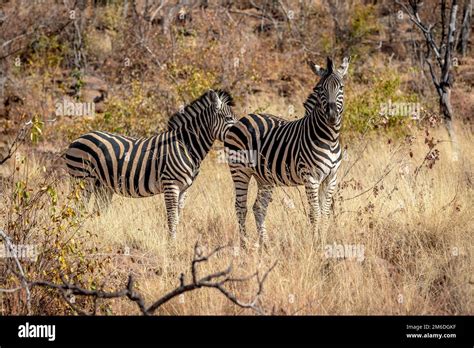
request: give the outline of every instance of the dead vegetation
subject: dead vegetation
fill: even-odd
[[[401,18],[394,2],[347,1],[347,6],[335,1],[198,1],[182,3],[178,1],[66,1],[60,4],[47,1],[3,1],[0,16],[0,227],[3,243],[9,241],[27,254],[19,258],[6,257],[0,263],[0,314],[237,314],[473,314],[472,244],[473,165],[472,161],[473,61],[471,43],[455,45],[457,65],[453,67],[452,104],[460,154],[454,158],[427,67],[422,64],[424,39],[406,16]],[[80,201],[81,186],[72,186],[64,175],[59,157],[70,139],[90,129],[102,129],[134,136],[147,136],[163,129],[169,115],[210,87],[230,89],[236,100],[238,114],[262,111],[293,119],[303,115],[303,102],[316,82],[304,61],[323,61],[327,55],[342,56],[345,52],[353,57],[346,88],[343,142],[346,150],[333,206],[333,217],[326,245],[314,245],[307,218],[303,189],[278,188],[268,214],[269,250],[238,249],[238,230],[233,208],[233,187],[228,169],[217,149],[210,153],[190,194],[175,244],[167,241],[165,209],[160,198],[132,199],[115,197],[109,210],[95,214]],[[418,114],[381,114],[382,107],[419,104]],[[437,22],[441,8],[418,8],[425,20]],[[466,20],[465,2],[459,1],[458,25]],[[199,263],[201,278],[188,266]],[[252,217],[250,235],[258,239]],[[94,113],[84,113],[86,105],[94,107]],[[253,186],[249,202],[256,197]],[[212,254],[212,263],[202,256]],[[200,248],[192,250],[197,240]]]

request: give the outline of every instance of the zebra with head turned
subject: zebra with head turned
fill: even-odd
[[[349,59],[345,57],[342,64],[337,70],[329,57],[326,69],[312,63],[310,65],[314,73],[321,77],[304,104],[305,110],[304,117],[294,121],[288,121],[272,115],[264,114],[251,114],[240,119],[226,134],[225,145],[229,158],[229,165],[235,188],[235,205],[241,237],[241,244],[245,247],[246,233],[245,223],[247,211],[247,192],[251,176],[255,177],[258,187],[257,197],[253,209],[261,245],[266,239],[266,231],[264,222],[268,206],[272,199],[273,187],[278,186],[289,186],[304,185],[310,208],[309,218],[313,226],[320,220],[321,216],[325,217],[322,229],[326,229],[332,197],[336,184],[336,174],[341,161],[341,150],[339,139],[343,111],[344,83],[343,79],[348,69]]]
[[[202,162],[216,139],[223,141],[227,131],[237,120],[232,110],[233,100],[229,93],[219,90],[210,90],[172,116],[168,122],[168,131],[151,137],[138,139],[106,132],[94,131],[81,136],[70,144],[65,154],[67,169],[72,177],[86,180],[85,198],[87,203],[92,193],[96,193],[96,202],[99,197],[108,205],[114,193],[129,197],[145,197],[164,193],[170,236],[175,237],[178,219],[183,208],[187,189],[191,186],[199,171]]]

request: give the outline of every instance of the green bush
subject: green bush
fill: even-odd
[[[372,5],[365,5],[359,4],[354,6],[350,20],[350,37],[351,41],[360,41],[367,38],[369,36],[378,32],[380,28],[377,18],[376,8]]]
[[[392,70],[388,70],[382,74],[374,73],[367,75],[362,83],[348,83],[345,93],[345,100],[344,104],[345,108],[343,127],[343,132],[350,132],[363,133],[380,128],[398,133],[404,133],[406,129],[406,125],[414,119],[408,115],[389,115],[383,112],[384,105],[396,103],[419,103],[418,97],[414,94],[404,93],[401,89],[400,77],[398,73]]]
[[[31,52],[27,58],[27,63],[32,70],[44,71],[45,70],[49,71],[60,68],[63,64],[65,59],[70,53],[70,48],[67,42],[63,42],[57,35],[49,36],[42,34],[37,40],[32,43],[31,48]]]
[[[176,104],[175,100],[170,100],[158,96],[153,93],[147,93],[145,87],[141,85],[138,81],[133,81],[127,96],[125,91],[119,95],[111,96],[105,101],[104,112],[96,114],[93,118],[83,117],[75,118],[73,125],[67,123],[59,125],[60,131],[66,133],[66,139],[71,140],[87,132],[94,130],[99,130],[122,134],[135,137],[143,137],[155,134],[164,130],[167,122],[167,114],[165,104],[170,103]]]

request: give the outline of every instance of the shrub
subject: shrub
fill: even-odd
[[[344,123],[343,124],[344,132],[351,132],[362,133],[381,128],[403,134],[407,126],[412,120],[411,115],[399,115],[387,116],[382,115],[382,105],[390,103],[419,103],[417,95],[403,92],[400,88],[400,77],[394,70],[387,70],[382,73],[370,73],[365,75],[365,81],[348,83],[345,94],[346,98],[344,103],[345,107]]]
[[[28,260],[20,259],[27,280],[34,281],[40,280],[60,284],[65,280],[92,289],[96,288],[100,285],[94,280],[99,276],[103,279],[106,274],[105,269],[110,259],[93,257],[98,251],[97,235],[80,227],[89,216],[82,202],[81,194],[84,187],[81,183],[77,183],[68,194],[63,194],[57,181],[41,169],[33,170],[25,157],[18,154],[15,158],[15,171],[4,184],[5,193],[4,210],[6,214],[4,230],[14,245],[26,245],[35,251],[35,255],[30,255]],[[36,287],[31,297],[31,314],[41,315],[73,313],[56,291]],[[26,314],[25,291],[20,291],[1,298],[3,310],[10,314]],[[13,288],[18,286],[18,279],[12,271],[16,267],[10,258],[0,268],[0,282],[4,287]],[[88,299],[80,299],[80,307],[94,309],[94,303]]]

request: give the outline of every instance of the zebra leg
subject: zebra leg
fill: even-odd
[[[266,246],[268,239],[265,224],[265,219],[267,211],[268,206],[272,200],[273,187],[268,185],[259,185],[256,200],[253,206],[253,210],[257,227],[257,230],[259,234],[259,246]]]
[[[246,226],[247,204],[247,196],[248,188],[250,180],[250,176],[243,171],[235,170],[231,169],[232,178],[234,182],[235,190],[235,206],[236,214],[238,219],[240,236],[240,246],[244,249],[246,248],[247,240]]]
[[[182,215],[182,212],[184,208],[185,202],[187,195],[188,191],[186,190],[188,189],[184,190],[179,193],[178,204],[178,217],[179,219]]]
[[[309,205],[309,217],[310,221],[313,226],[313,229],[317,230],[316,229],[321,217],[321,211],[319,201],[319,189],[320,183],[314,180],[309,180],[305,183],[305,187]]]
[[[321,187],[319,195],[320,195],[322,222],[322,231],[326,231],[328,227],[330,210],[332,202],[332,197],[334,193],[336,187],[337,181],[337,173],[333,172],[326,178],[324,187]]]
[[[179,188],[177,185],[171,184],[164,184],[164,196],[167,215],[168,227],[171,238],[176,239],[176,230],[178,222],[178,216]]]

